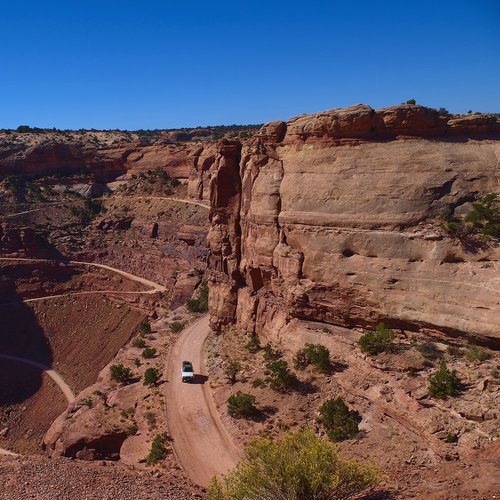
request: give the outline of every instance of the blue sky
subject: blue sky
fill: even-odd
[[[362,102],[378,108],[415,98],[419,104],[446,108],[452,112],[481,111],[500,112],[500,0],[419,0],[273,1],[143,1],[115,0],[15,1],[0,1],[0,127],[14,128],[21,124],[42,127],[75,128],[167,128],[213,124],[258,123]]]

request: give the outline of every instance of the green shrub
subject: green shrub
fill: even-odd
[[[485,349],[479,346],[471,345],[466,350],[464,356],[466,360],[472,362],[477,361],[482,362],[487,360],[491,358],[491,353]]]
[[[146,359],[148,359],[153,358],[156,354],[157,350],[155,348],[147,347],[142,352],[142,357]]]
[[[475,230],[485,237],[500,238],[500,200],[497,193],[489,193],[480,197],[477,201],[472,204],[472,209],[466,217],[466,221],[472,223]]]
[[[208,285],[206,281],[202,281],[202,282],[199,288],[198,299],[189,299],[186,304],[187,309],[191,312],[196,313],[202,313],[208,311],[208,298],[209,292]]]
[[[144,339],[139,337],[134,339],[132,345],[135,347],[140,348],[144,348],[145,344],[146,344]]]
[[[448,369],[444,360],[441,360],[439,368],[435,373],[429,376],[429,385],[428,389],[430,394],[435,397],[441,399],[445,399],[449,396],[458,396],[460,385],[460,380],[454,370],[451,373]]]
[[[92,398],[88,397],[82,400],[81,403],[89,408],[93,408],[93,402]]]
[[[145,335],[151,333],[151,326],[149,322],[150,321],[144,320],[140,325],[140,331],[141,335]]]
[[[224,372],[227,378],[230,382],[232,384],[236,383],[238,374],[241,370],[241,363],[237,360],[231,360],[225,365],[224,370]]]
[[[458,437],[457,435],[450,432],[448,432],[446,438],[445,437],[445,442],[450,444],[459,442],[458,441]]]
[[[146,459],[147,465],[153,465],[166,457],[168,453],[167,442],[168,444],[168,436],[165,432],[157,435],[153,440],[151,448],[149,453]]]
[[[135,358],[134,363],[136,367],[140,367],[141,365],[142,364],[140,359],[139,358]]]
[[[155,368],[149,367],[151,368],[147,368],[144,374],[144,382],[143,380],[144,385],[150,386],[156,385],[159,379],[159,372],[157,368]]]
[[[298,380],[295,374],[291,372],[286,361],[280,360],[269,362],[266,366],[270,372],[270,376],[266,380],[271,388],[278,391],[284,392],[291,388],[295,387],[298,383]]]
[[[472,205],[472,209],[463,220],[451,217],[449,221],[444,225],[444,229],[452,235],[464,240],[469,238],[474,235],[479,235],[479,238],[487,240],[500,238],[500,200],[498,194],[494,193],[488,193],[478,198]]]
[[[255,388],[264,387],[267,385],[265,380],[259,377],[256,378],[256,379],[252,381],[252,387]]]
[[[409,104],[416,105],[416,100],[414,99],[410,99],[406,101],[406,104]]]
[[[258,352],[261,348],[258,336],[257,334],[253,334],[250,339],[245,346],[245,347],[249,352],[254,353]]]
[[[371,355],[375,355],[391,349],[393,345],[394,333],[391,329],[385,327],[384,323],[379,323],[377,326],[375,331],[367,331],[359,340],[359,345],[362,352]]]
[[[266,438],[260,438],[250,443],[245,450],[245,458],[220,482],[214,477],[208,486],[208,499],[213,500],[244,500],[281,499],[299,500],[344,499],[356,497],[367,488],[377,484],[381,473],[374,465],[363,465],[356,462],[343,460],[338,455],[338,447],[316,436],[312,430],[302,430],[295,433],[288,433],[276,441]]]
[[[155,414],[151,411],[147,410],[144,415],[147,423],[150,430],[156,428],[156,418]]]
[[[175,321],[171,323],[170,324],[170,330],[174,333],[179,333],[183,330],[185,326],[185,322]]]
[[[320,344],[311,344],[307,343],[304,348],[298,351],[295,356],[294,361],[296,368],[302,369],[309,365],[313,365],[319,372],[326,373],[331,370],[330,352],[326,347]]]
[[[237,393],[230,396],[227,401],[227,406],[228,414],[234,418],[245,417],[250,417],[256,414],[257,410],[255,406],[255,396],[238,391]]]
[[[120,383],[124,383],[129,381],[131,377],[131,371],[129,367],[125,367],[121,364],[117,365],[112,365],[110,368],[110,373],[111,379],[115,381]]]
[[[137,434],[138,430],[138,427],[136,423],[134,422],[129,426],[127,427],[126,432],[127,435],[130,436]]]
[[[263,356],[265,361],[268,362],[278,360],[281,356],[281,354],[273,350],[270,344],[267,344],[263,349]]]
[[[319,410],[320,416],[319,420],[326,429],[327,435],[331,441],[338,442],[355,437],[358,432],[358,425],[355,412],[351,411],[340,397],[328,400],[323,403]]]

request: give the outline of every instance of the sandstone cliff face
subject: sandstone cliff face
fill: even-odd
[[[243,146],[223,141],[212,168],[210,251],[212,326],[219,331],[234,322],[246,331],[268,337],[285,333],[297,319],[353,327],[369,327],[380,321],[406,330],[473,338],[475,342],[499,346],[500,302],[500,250],[495,244],[469,246],[444,234],[439,216],[446,207],[461,213],[480,194],[500,191],[500,125],[493,116],[441,116],[434,110],[408,104],[375,111],[362,105],[267,124],[257,137]]]
[[[126,174],[148,170],[162,169],[172,177],[189,181],[189,194],[196,199],[208,199],[209,170],[215,158],[216,145],[210,142],[200,143],[171,143],[159,140],[152,143],[142,142],[136,137],[119,132],[75,132],[61,133],[57,132],[38,134],[26,133],[20,134],[0,132],[0,178],[12,175],[49,175],[59,173],[69,174],[81,172],[83,167],[88,169],[98,182],[108,182]]]

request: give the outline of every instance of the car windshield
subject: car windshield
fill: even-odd
[[[192,364],[189,362],[183,362],[183,371],[190,372],[194,371],[193,370]]]

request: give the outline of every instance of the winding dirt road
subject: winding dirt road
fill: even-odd
[[[203,359],[204,355],[203,348],[210,331],[209,324],[209,316],[205,315],[184,330],[170,353],[167,369],[168,382],[163,389],[167,397],[167,418],[169,430],[173,440],[173,446],[176,457],[188,476],[199,485],[206,486],[212,477],[226,473],[235,466],[241,456],[221,422],[205,374]],[[165,291],[164,286],[146,279],[106,265],[68,260],[67,264],[94,266],[114,272],[150,288],[144,291],[130,292],[109,291],[77,292],[81,294],[88,293],[123,293],[150,294]],[[70,403],[76,399],[69,387],[57,372],[31,360],[0,354],[0,358],[8,359],[36,366],[47,373],[59,386]],[[192,361],[197,376],[194,384],[182,383],[180,373],[183,359]],[[40,262],[58,262],[42,259],[10,258],[0,258],[5,261]],[[22,302],[29,302],[59,297],[55,296],[27,299]],[[0,454],[12,454],[7,450],[0,450]]]
[[[110,290],[104,291],[76,292],[72,295],[91,294],[96,293],[107,294],[111,293],[116,294],[151,294],[166,291],[164,286],[149,280],[109,266],[101,264],[76,261],[60,261],[68,264],[79,265],[102,268],[119,274],[131,280],[142,284],[150,288],[149,290],[141,291],[126,292]],[[21,358],[4,354],[0,354],[0,359],[5,359],[33,366],[44,372],[54,380],[61,390],[69,403],[75,402],[75,397],[70,387],[56,371],[37,362],[26,358]],[[16,302],[0,304],[0,306],[6,306],[15,303],[26,303],[56,298],[63,296],[64,294],[55,295],[30,299],[26,299]],[[43,259],[13,258],[0,257],[0,260],[5,261],[38,262],[60,262],[51,260]],[[17,456],[17,454],[5,449],[0,448],[0,455],[10,455]]]
[[[191,325],[183,332],[170,353],[168,364],[168,382],[165,386],[167,401],[167,416],[169,429],[173,442],[173,448],[178,460],[191,480],[200,485],[206,486],[212,477],[226,473],[236,465],[240,456],[229,435],[221,423],[205,374],[203,359],[203,346],[210,332],[208,314]],[[197,376],[194,383],[182,383],[180,375],[182,360],[192,361]]]
[[[17,261],[31,263],[61,263],[75,265],[79,265],[91,267],[96,267],[111,271],[150,288],[148,290],[138,291],[101,290],[97,290],[82,292],[70,292],[29,299],[24,299],[19,301],[0,304],[0,306],[9,305],[16,303],[28,303],[58,298],[67,295],[79,295],[102,294],[118,294],[122,295],[135,294],[153,294],[166,291],[166,287],[145,278],[140,277],[113,267],[102,264],[77,261],[62,261],[46,259],[18,258],[16,257],[0,257],[0,261]]]
[[[39,363],[33,360],[2,354],[0,354],[0,358],[36,367],[48,375],[59,387],[63,393],[69,403],[73,403],[75,401],[75,397],[72,391],[69,386],[64,380],[61,375],[54,370]]]

